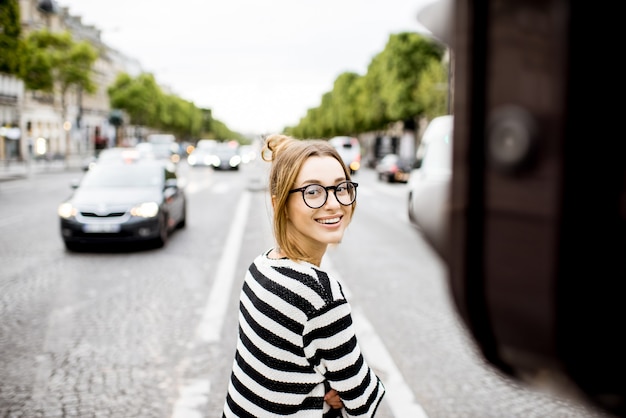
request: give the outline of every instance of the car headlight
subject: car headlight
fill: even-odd
[[[149,218],[157,216],[159,209],[159,205],[155,202],[146,202],[134,207],[130,211],[131,215],[138,217]]]
[[[77,213],[77,209],[70,203],[65,202],[67,203],[63,203],[58,207],[58,211],[57,211],[59,216],[66,219],[70,218],[75,217]]]
[[[229,162],[231,167],[235,167],[239,165],[241,162],[241,158],[238,154],[237,156],[232,156]]]

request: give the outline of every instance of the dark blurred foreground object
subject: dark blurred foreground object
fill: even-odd
[[[616,416],[626,416],[626,344],[624,340],[626,299],[623,288],[626,277],[626,146],[622,131],[623,106],[614,104],[623,80],[597,63],[593,56],[605,56],[610,62],[622,43],[615,31],[619,27],[617,6],[608,2],[585,4],[564,0],[527,1],[521,0],[475,2],[470,0],[440,0],[418,16],[418,20],[452,48],[454,112],[454,133],[449,244],[444,255],[450,267],[450,286],[456,306],[487,360],[511,376],[542,387],[549,386],[580,401],[589,402]],[[449,10],[452,26],[440,23]],[[593,43],[593,51],[585,46]]]

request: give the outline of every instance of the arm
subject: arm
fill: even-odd
[[[324,374],[332,389],[337,391],[344,406],[347,417],[373,417],[384,394],[385,390],[382,383],[364,359],[357,341],[352,323],[351,310],[348,302],[343,299],[329,303],[326,307],[308,319],[305,331],[305,352],[310,361],[320,373]]]

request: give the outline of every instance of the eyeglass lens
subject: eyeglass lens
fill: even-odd
[[[356,187],[351,182],[345,182],[337,185],[337,186],[326,188],[320,185],[314,184],[307,186],[303,191],[303,196],[306,204],[313,208],[317,208],[321,207],[326,203],[328,196],[328,189],[334,190],[335,196],[339,203],[346,206],[352,204],[356,197]]]

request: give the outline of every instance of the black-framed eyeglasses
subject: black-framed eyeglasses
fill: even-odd
[[[324,186],[317,184],[310,184],[306,186],[288,191],[290,193],[301,192],[304,201],[307,206],[313,209],[321,208],[326,202],[328,198],[328,194],[329,190],[332,190],[337,200],[341,205],[348,206],[354,203],[357,194],[356,191],[358,183],[348,181],[344,181],[334,186]]]

